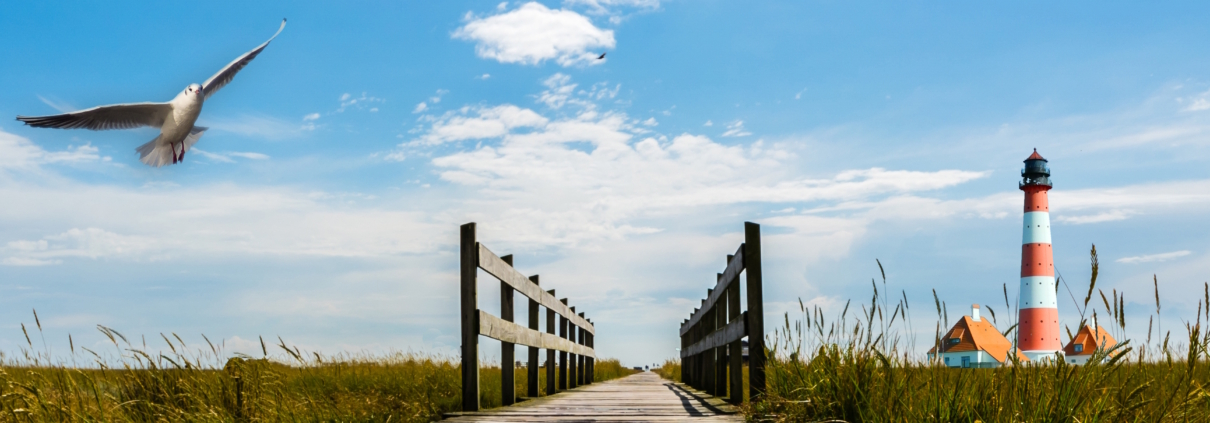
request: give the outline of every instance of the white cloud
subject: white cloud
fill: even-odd
[[[54,98],[49,98],[39,95],[38,96],[39,100],[61,113],[66,113],[81,110],[70,103]]]
[[[365,109],[369,104],[385,102],[385,99],[367,95],[364,91],[359,97],[355,98],[350,93],[343,93],[339,100],[340,105],[335,112],[338,113],[342,113],[350,108]]]
[[[442,89],[438,89],[435,95],[429,98],[429,101],[435,104],[441,102],[442,98],[445,94],[449,93],[449,90]]]
[[[249,152],[230,152],[225,154],[227,154],[231,156],[240,157],[253,160],[265,160],[270,158],[270,156],[261,153]]]
[[[658,123],[654,117],[652,117],[642,122],[642,125],[649,126],[656,126],[659,124]]]
[[[1196,100],[1188,106],[1185,110],[1188,111],[1198,111],[1210,109],[1210,102],[1205,98],[1201,98]]]
[[[235,117],[221,117],[209,120],[205,126],[209,126],[212,130],[231,133],[243,136],[259,138],[270,140],[281,140],[299,137],[309,124],[313,127],[313,123],[304,123],[303,127],[297,126],[296,121],[292,122],[264,115],[245,114]],[[313,122],[313,120],[309,121],[304,116],[304,122]],[[205,136],[201,142],[205,143]]]
[[[232,157],[236,157],[253,160],[266,160],[270,158],[270,156],[261,153],[249,152],[233,152],[215,153],[202,150],[194,147],[191,151],[216,162],[227,163],[233,163],[236,161]]]
[[[486,80],[491,78],[491,75],[487,73],[485,73],[478,77],[475,79]]]
[[[303,119],[305,121],[311,121],[319,119],[322,116],[318,113],[310,113],[312,114],[305,115]]]
[[[32,239],[0,240],[0,253],[14,265],[31,265],[30,260],[54,261],[84,258],[140,261],[195,254],[214,256],[253,254],[349,257],[384,257],[398,254],[436,251],[432,242],[400,243],[398,239],[437,239],[441,230],[429,224],[427,214],[398,208],[348,207],[359,202],[376,203],[374,197],[341,193],[307,192],[284,188],[257,188],[228,184],[219,184],[191,189],[189,196],[181,196],[178,188],[124,188],[75,184],[48,186],[0,185],[0,202],[9,205],[0,211],[0,220],[25,222],[30,227],[48,227],[68,222],[77,222],[75,228]],[[78,204],[89,204],[90,213],[78,213]],[[299,227],[311,228],[300,233]]]
[[[586,17],[570,10],[548,8],[537,2],[529,2],[513,10],[482,18],[468,15],[468,22],[453,33],[454,38],[475,42],[477,55],[484,58],[496,60],[502,63],[517,63],[525,65],[536,65],[548,60],[553,60],[561,66],[592,65],[599,63],[596,59],[600,49],[612,49],[616,44],[612,30],[599,29]]]
[[[538,101],[545,104],[549,107],[557,109],[562,107],[574,93],[577,85],[571,82],[570,76],[561,73],[557,73],[543,81],[543,85],[548,88],[538,95]]]
[[[229,157],[225,155],[213,153],[194,147],[190,151],[203,157],[211,160],[216,162],[227,163],[234,163],[234,160]]]
[[[596,15],[614,15],[614,19],[610,21],[616,24],[620,17],[618,14],[619,9],[628,8],[638,9],[641,11],[649,11],[658,9],[660,5],[660,0],[565,0],[564,3],[570,6],[585,6],[588,13]]]
[[[428,109],[428,105],[424,102],[420,102],[414,109],[412,112],[414,114],[423,112],[427,110]]]
[[[713,126],[713,122],[711,120],[707,120],[704,124],[703,126],[708,127],[709,127]]]
[[[1130,264],[1169,261],[1178,258],[1190,255],[1192,251],[1184,250],[1155,254],[1126,257],[1115,260],[1114,262]]]
[[[805,88],[804,89],[796,93],[794,97],[797,100],[801,99],[802,94],[806,92],[809,89]]]
[[[23,137],[0,130],[0,170],[9,169],[33,169],[42,164],[59,163],[75,163],[90,162],[102,160],[98,149],[90,144],[86,144],[78,146],[68,146],[64,151],[47,151]]]
[[[143,255],[154,246],[155,241],[150,238],[122,235],[96,228],[74,228],[60,234],[46,236],[37,241],[21,240],[8,242],[5,249],[9,256],[4,259],[4,264],[23,266],[58,264],[63,258],[78,257],[95,259],[114,257],[128,257],[137,258]]]
[[[1090,215],[1077,215],[1075,216],[1061,215],[1056,219],[1057,222],[1074,224],[1076,225],[1125,220],[1138,213],[1128,210],[1112,210]]]
[[[744,129],[742,120],[737,120],[732,123],[727,125],[727,130],[720,136],[727,137],[739,137],[748,136],[752,134]]]
[[[493,138],[503,136],[513,129],[545,125],[549,120],[531,110],[511,105],[503,105],[492,107],[464,108],[462,110],[450,112],[441,117],[433,118],[433,122],[427,133],[417,139],[405,144],[422,145],[434,145],[463,140]]]

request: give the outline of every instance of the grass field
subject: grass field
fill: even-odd
[[[1210,422],[1210,330],[1203,329],[1202,320],[1210,318],[1210,285],[1203,286],[1203,292],[1188,293],[1202,298],[1197,315],[1179,323],[1177,331],[1160,332],[1158,284],[1156,280],[1155,313],[1148,321],[1148,339],[1123,341],[1126,323],[1123,296],[1115,291],[1107,295],[1095,288],[1098,268],[1095,246],[1091,253],[1093,271],[1082,306],[1075,303],[1083,324],[1096,313],[1121,344],[1098,352],[1086,367],[1060,362],[1049,364],[1015,362],[1003,367],[987,369],[949,369],[918,354],[910,334],[910,308],[902,291],[889,302],[887,280],[875,285],[872,301],[860,305],[848,304],[839,315],[827,319],[819,308],[800,307],[801,315],[792,322],[788,313],[775,334],[769,337],[768,390],[764,398],[741,408],[750,419],[766,421],[928,422]],[[926,342],[932,346],[951,324],[943,302],[935,296],[936,334]],[[680,380],[680,362],[670,360],[657,371],[666,378]],[[1008,318],[1000,326],[1012,340],[1015,322]],[[1012,311],[1005,289],[1006,310]]]
[[[279,348],[291,352],[279,360],[239,358],[224,361],[215,358],[224,355],[218,348],[191,349],[174,337],[163,337],[172,346],[172,353],[154,356],[145,349],[136,349],[115,331],[105,329],[123,355],[115,364],[86,350],[77,355],[88,355],[94,368],[82,368],[64,364],[48,365],[49,357],[25,354],[19,358],[0,358],[0,421],[28,422],[89,421],[125,422],[178,421],[318,421],[417,422],[438,420],[442,413],[461,410],[460,367],[454,358],[404,352],[382,356],[304,357],[280,344]],[[500,367],[482,367],[481,372],[481,404],[486,408],[500,406]],[[615,360],[603,359],[595,367],[596,381],[604,381],[634,373]],[[527,393],[525,370],[516,371],[516,393]],[[545,386],[544,372],[540,372],[540,388]]]

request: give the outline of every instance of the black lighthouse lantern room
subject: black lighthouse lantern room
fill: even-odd
[[[1019,188],[1023,188],[1029,186],[1039,186],[1052,187],[1052,182],[1050,179],[1050,170],[1047,165],[1048,161],[1036,152],[1036,147],[1033,153],[1024,161],[1025,165],[1021,172],[1022,178]]]

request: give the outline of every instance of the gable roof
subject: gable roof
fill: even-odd
[[[1106,349],[1110,348],[1116,345],[1116,340],[1102,327],[1098,325],[1094,334],[1091,325],[1087,325],[1080,328],[1073,339],[1064,348],[1064,355],[1071,356],[1090,355],[1094,353],[1098,347]],[[1076,345],[1082,345],[1082,351],[1076,353],[1075,348]]]
[[[986,319],[974,320],[969,316],[963,316],[941,339],[941,352],[982,351],[986,352],[999,362],[1004,363],[1012,349],[1012,343],[1006,338]],[[1020,361],[1028,361],[1026,357],[1018,352],[1017,356]],[[935,353],[936,345],[927,352],[931,354]],[[959,340],[956,344],[952,344],[949,340],[955,338]]]

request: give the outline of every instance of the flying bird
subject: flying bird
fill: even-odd
[[[596,59],[600,60],[604,59],[606,55],[606,53],[603,53]]]
[[[149,102],[107,105],[59,115],[30,117],[17,115],[17,119],[32,127],[72,129],[80,128],[94,130],[127,129],[146,126],[160,128],[159,136],[136,148],[142,162],[150,166],[160,167],[181,162],[186,152],[196,143],[208,128],[194,125],[206,100],[233,79],[237,73],[257,57],[286,26],[284,18],[278,31],[267,41],[237,58],[201,84],[190,84],[171,101],[162,103]]]

